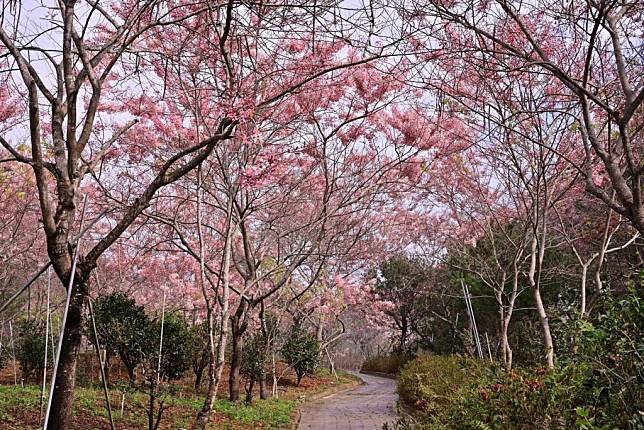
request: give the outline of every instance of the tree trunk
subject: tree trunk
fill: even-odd
[[[207,426],[217,392],[225,361],[225,352],[227,341],[228,323],[228,307],[227,302],[228,298],[227,293],[224,293],[225,298],[224,305],[222,309],[219,330],[219,338],[216,344],[216,352],[214,341],[210,341],[211,354],[208,366],[208,385],[203,407],[199,412],[191,428],[193,430],[203,430]],[[228,292],[228,285],[225,280],[224,290]],[[212,329],[210,329],[210,334],[212,338]]]
[[[510,319],[507,314],[500,289],[495,292],[496,299],[499,309],[498,309],[500,325],[500,330],[501,344],[503,355],[503,362],[506,370],[510,370],[512,365],[511,363],[512,361],[512,353],[509,342],[508,335],[508,330]]]
[[[512,368],[513,360],[513,353],[508,338],[509,326],[513,315],[515,302],[518,295],[519,272],[518,261],[524,252],[518,251],[513,261],[513,267],[512,290],[505,313],[502,325],[502,342],[504,353],[504,360],[506,369],[510,370]]]
[[[267,387],[266,379],[266,375],[264,374],[260,377],[259,381],[260,391],[260,399],[265,400],[269,398],[269,393]]]
[[[271,375],[272,379],[271,392],[274,397],[277,398],[279,397],[278,386],[278,380],[276,364],[276,353],[274,345],[271,350]]]
[[[229,399],[231,402],[238,403],[240,396],[240,372],[242,363],[243,343],[243,333],[240,327],[237,316],[234,316],[232,324],[232,344],[231,359],[229,381]]]
[[[550,370],[554,369],[554,351],[553,342],[549,325],[549,321],[542,301],[539,288],[535,288],[533,291],[535,303],[543,333],[544,341],[544,345],[546,349],[546,355],[545,355],[547,367]]]
[[[583,318],[586,312],[587,282],[587,272],[588,266],[584,264],[582,265],[581,282],[581,305],[580,312]]]
[[[510,370],[512,367],[512,350],[509,342],[508,335],[509,319],[507,318],[503,320],[501,335],[501,340],[503,349],[505,369]]]
[[[88,296],[88,287],[87,282],[79,279],[73,286],[61,348],[54,390],[52,398],[47,430],[65,430],[71,428],[72,413],[78,356],[82,338],[85,318],[83,310]]]
[[[126,365],[128,376],[129,381],[131,386],[135,384],[136,380],[135,370],[135,366],[127,365]]]
[[[537,268],[537,247],[538,241],[536,235],[532,238],[531,251],[531,262],[528,276],[534,299],[536,308],[543,334],[544,346],[546,350],[546,355],[545,355],[547,367],[550,370],[554,369],[554,351],[552,338],[550,330],[548,318],[542,300],[540,292],[540,286],[536,279],[535,275]]]
[[[108,349],[106,347],[105,352],[104,371],[104,376],[106,385],[109,387],[110,375],[109,369],[110,365],[110,354]],[[100,361],[100,356],[99,359]]]
[[[222,266],[223,276],[221,307],[219,318],[219,326],[218,337],[215,348],[215,343],[213,331],[214,322],[213,320],[212,309],[208,306],[209,350],[210,357],[208,367],[208,386],[203,407],[199,412],[190,430],[204,430],[208,423],[211,411],[212,411],[223,369],[225,362],[225,353],[227,344],[229,311],[229,295],[231,248],[231,234],[232,230],[231,219],[232,203],[229,199],[227,207],[227,227]],[[205,279],[203,253],[201,253],[200,262],[202,267],[200,272]],[[204,287],[203,293],[206,300],[208,296]],[[199,220],[198,224],[201,228],[201,219],[199,215]],[[203,278],[202,285],[205,285]]]
[[[203,373],[204,369],[203,367],[199,367],[199,368],[195,370],[195,382],[194,387],[195,391],[198,391],[200,389],[202,378]]]
[[[255,377],[251,377],[250,382],[249,380],[249,385],[246,391],[246,397],[245,402],[247,405],[251,405],[253,400],[253,393],[255,382]]]
[[[405,353],[405,347],[407,342],[408,330],[408,325],[407,318],[403,316],[401,319],[401,335],[400,344],[399,349],[400,347],[400,353],[403,354]]]

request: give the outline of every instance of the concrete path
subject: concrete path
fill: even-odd
[[[365,384],[349,390],[320,399],[309,404],[305,404],[301,411],[301,419],[298,430],[379,430],[387,422],[392,423],[396,418],[396,403],[398,399],[395,380],[364,374],[359,375]]]

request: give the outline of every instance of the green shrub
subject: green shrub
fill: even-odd
[[[429,404],[416,429],[607,429],[644,429],[644,342],[641,335],[644,324],[644,301],[640,289],[633,288],[627,293],[617,297],[607,292],[596,305],[590,318],[553,319],[553,330],[560,339],[569,339],[569,345],[562,344],[556,369],[548,373],[543,369],[518,369],[508,372],[499,366],[490,366],[487,370],[472,373],[459,388],[444,383],[453,373],[454,366],[448,358],[434,358],[413,362],[401,372],[400,388],[401,398],[409,402],[432,398],[436,404]],[[407,424],[401,421],[396,428],[405,429]],[[431,369],[423,374],[424,367]]]
[[[304,376],[312,373],[315,369],[318,363],[319,357],[319,344],[315,337],[299,327],[293,327],[290,335],[281,352],[284,359],[295,371],[297,375],[297,382],[298,386]]]
[[[187,343],[191,354],[191,364],[195,377],[195,390],[199,390],[205,369],[208,367],[210,360],[209,329],[207,320],[202,322],[191,327]],[[217,336],[214,332],[212,336]]]
[[[555,372],[544,374],[526,371],[513,371],[508,373],[500,367],[490,368],[486,374],[469,385],[456,391],[447,405],[427,415],[421,428],[430,429],[471,429],[480,428],[503,429],[558,429],[577,428],[573,406],[585,373],[584,368],[567,367]]]
[[[401,399],[408,404],[429,413],[449,405],[458,391],[472,382],[480,379],[484,369],[482,362],[474,359],[454,355],[446,356],[431,355],[433,356],[421,356],[410,362],[400,371],[398,382],[398,391]]]
[[[247,378],[246,391],[246,403],[249,404],[253,402],[254,390],[255,383],[260,382],[260,384],[265,381],[266,376],[268,372],[269,360],[270,356],[266,337],[261,333],[257,333],[251,337],[246,343],[243,351],[241,373]],[[267,394],[265,390],[260,393],[262,398],[266,398]]]
[[[374,372],[390,374],[397,374],[403,366],[411,360],[411,357],[407,355],[397,354],[392,354],[388,355],[380,355],[367,359],[363,364],[361,370],[365,372]]]
[[[178,316],[172,315],[166,315],[164,322],[163,333],[163,344],[161,358],[161,377],[170,380],[175,380],[180,379],[187,370],[191,368],[194,351],[191,341],[191,333],[190,328],[184,319]],[[151,331],[148,337],[149,344],[145,351],[147,358],[154,363],[158,362],[159,343],[161,331],[161,321],[154,321],[151,327]]]
[[[33,320],[21,320],[18,325],[16,344],[16,358],[20,365],[23,379],[27,381],[31,378],[39,378],[42,374],[44,366],[45,346],[46,341],[44,324]],[[53,356],[51,345],[47,342],[49,348],[48,355],[50,361]]]
[[[134,383],[135,377],[135,370],[145,357],[146,350],[148,346],[151,323],[142,306],[138,306],[134,300],[121,293],[117,292],[106,296],[99,297],[94,304],[94,312],[99,343],[106,348],[108,362],[111,355],[118,354],[127,369],[130,380]],[[93,334],[89,336],[90,341],[94,339]]]
[[[269,357],[267,353],[267,343],[265,337],[261,334],[257,334],[253,336],[246,342],[243,353],[241,373],[253,380],[258,380],[263,377],[267,372],[268,359]]]

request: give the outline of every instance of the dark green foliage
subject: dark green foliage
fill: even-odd
[[[641,335],[644,330],[644,300],[641,294],[641,273],[628,293],[619,296],[606,292],[596,305],[590,318],[565,317],[560,315],[553,319],[553,330],[559,339],[560,350],[555,371],[547,372],[542,369],[521,368],[508,372],[498,366],[492,366],[484,372],[470,372],[461,387],[445,390],[447,380],[453,380],[449,362],[438,365],[442,359],[431,357],[412,363],[401,373],[400,384],[401,399],[419,406],[418,400],[426,400],[426,391],[442,393],[440,407],[428,407],[421,403],[425,411],[418,424],[418,429],[473,429],[478,428],[501,429],[644,429],[644,416],[641,409],[644,404],[644,342]],[[427,368],[435,370],[430,374],[421,372]],[[405,422],[399,422],[398,428],[407,428]]]
[[[381,264],[377,271],[375,291],[382,299],[394,303],[394,307],[384,312],[391,318],[398,333],[397,343],[395,348],[397,353],[405,353],[410,346],[410,342],[414,332],[414,325],[421,321],[420,314],[426,311],[420,307],[419,299],[425,292],[428,276],[428,269],[421,260],[411,258],[403,255],[392,258]]]
[[[44,324],[33,320],[23,320],[18,323],[16,342],[16,359],[20,364],[23,379],[27,381],[31,378],[39,378],[43,371],[44,366],[45,346],[45,328]],[[52,349],[48,342],[49,349],[48,354],[50,360],[52,356]]]
[[[242,360],[241,373],[246,376],[247,381],[246,388],[246,403],[249,404],[253,401],[255,382],[264,382],[268,372],[269,360],[270,356],[268,343],[266,338],[262,333],[258,333],[248,339],[243,350]],[[261,392],[262,398],[265,398],[266,392]]]
[[[424,428],[439,429],[483,428],[502,429],[532,428],[537,429],[561,429],[576,428],[576,414],[573,408],[573,402],[582,382],[585,369],[572,367],[558,368],[556,372],[547,373],[524,371],[507,372],[499,367],[493,367],[483,377],[473,378],[470,385],[454,393],[450,398],[449,404],[445,407],[427,415]]]
[[[135,370],[145,357],[147,351],[150,347],[150,341],[149,336],[151,323],[142,306],[138,306],[135,301],[122,293],[117,292],[106,296],[99,297],[94,304],[94,312],[99,343],[108,350],[108,356],[116,352],[126,367],[131,381],[135,379]],[[93,335],[88,337],[93,340]]]
[[[267,372],[268,361],[269,357],[267,347],[267,343],[265,337],[261,334],[256,334],[246,341],[243,353],[241,373],[252,379],[258,380],[263,377],[264,377]]]
[[[295,371],[297,375],[297,384],[299,385],[304,376],[312,373],[315,369],[318,363],[319,357],[319,345],[317,339],[311,334],[307,332],[300,327],[294,326],[291,331],[290,335],[281,351],[283,358]]]
[[[627,292],[619,296],[605,290],[589,319],[561,319],[554,324],[556,334],[560,339],[564,365],[587,369],[579,395],[580,404],[576,405],[583,410],[589,420],[603,424],[619,424],[621,428],[637,428],[636,423],[644,429],[644,336],[644,297],[642,288],[644,277],[644,271],[632,276]]]
[[[210,361],[210,352],[208,322],[204,321],[201,323],[191,326],[187,342],[188,347],[191,353],[191,363],[192,369],[195,375],[195,390],[199,390],[203,376],[203,373],[208,366]]]
[[[532,315],[516,313],[518,314],[511,323],[509,333],[509,343],[514,346],[513,353],[514,362],[524,366],[540,366],[543,362],[544,349],[542,339],[542,332],[538,320]],[[557,348],[557,354],[560,350]]]
[[[182,377],[185,372],[191,367],[193,354],[193,346],[190,341],[191,335],[190,328],[184,318],[174,315],[166,315],[163,330],[163,344],[161,358],[161,377],[170,380],[176,380]],[[158,356],[161,331],[161,320],[156,320],[152,323],[151,332],[148,338],[150,342],[148,348],[146,348],[146,355],[153,365],[158,362]]]
[[[176,389],[169,381],[179,380],[191,366],[194,352],[191,340],[191,330],[184,318],[177,315],[166,314],[164,318],[150,321],[144,331],[144,341],[142,350],[143,358],[140,365],[143,378],[134,385],[137,390],[146,394],[148,398],[146,412],[148,419],[148,430],[155,430],[159,427],[164,411],[170,407],[168,400]],[[163,342],[161,345],[161,329],[163,323]],[[158,356],[161,351],[160,362]]]

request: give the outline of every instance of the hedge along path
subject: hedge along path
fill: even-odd
[[[360,374],[359,376],[365,383],[353,389],[348,390],[322,398],[315,402],[304,406],[301,411],[301,418],[298,430],[372,430],[381,428],[386,423],[391,423],[395,421],[397,416],[395,407],[398,399],[396,392],[396,383],[394,379],[372,375]]]

